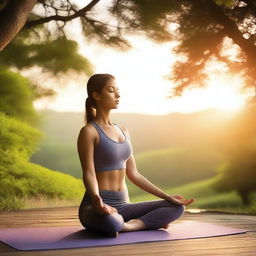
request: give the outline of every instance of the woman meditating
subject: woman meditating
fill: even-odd
[[[87,85],[88,98],[86,100],[86,117],[87,123],[79,132],[77,143],[78,152],[83,172],[83,180],[86,190],[79,208],[79,219],[82,225],[89,231],[101,232],[107,236],[116,237],[121,232],[150,229],[168,228],[168,224],[172,222],[183,215],[185,209],[185,205],[192,203],[195,199],[184,200],[181,195],[169,195],[154,185],[141,174],[138,172],[134,158],[128,130],[124,126],[120,127],[110,120],[110,111],[118,107],[120,95],[115,81],[115,77],[109,74],[95,74],[89,78]],[[128,190],[125,181],[126,175],[134,184],[143,190],[156,196],[163,199],[147,201],[136,203],[130,203]]]

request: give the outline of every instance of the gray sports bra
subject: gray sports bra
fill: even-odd
[[[95,146],[94,151],[94,159],[95,171],[98,172],[112,170],[121,169],[125,169],[126,167],[126,161],[128,160],[132,153],[132,148],[130,143],[127,137],[123,131],[122,131],[119,126],[115,124],[121,130],[124,135],[126,139],[122,142],[117,142],[108,137],[104,131],[96,122],[92,121],[89,123],[92,124],[96,129],[99,134],[100,138],[100,139],[99,143]]]

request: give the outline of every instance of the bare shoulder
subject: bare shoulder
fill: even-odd
[[[95,133],[95,128],[90,124],[89,123],[84,126],[82,127],[81,128],[79,132],[79,137],[83,136],[84,137],[91,138],[95,138],[96,132]]]

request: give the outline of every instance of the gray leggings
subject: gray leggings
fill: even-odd
[[[137,203],[129,203],[129,197],[128,190],[116,191],[100,190],[99,193],[104,203],[109,205],[117,209],[117,213],[107,214],[100,214],[94,211],[91,205],[91,199],[89,195],[85,192],[84,196],[81,203],[79,207],[79,219],[81,223],[86,229],[91,231],[112,232],[118,232],[122,230],[124,223],[132,219],[139,219],[144,222],[146,229],[158,229],[182,216],[185,210],[185,205],[177,205],[163,199],[157,200],[146,201]]]

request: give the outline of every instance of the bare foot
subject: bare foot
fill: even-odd
[[[105,236],[109,237],[113,237],[114,238],[118,237],[118,232],[110,232],[105,234],[107,235]]]
[[[121,232],[133,231],[146,229],[144,228],[146,227],[144,223],[144,222],[139,219],[133,219],[129,220],[130,221],[124,223],[123,230],[122,228]]]
[[[167,224],[163,226],[164,229],[168,229],[170,226],[170,224]]]

